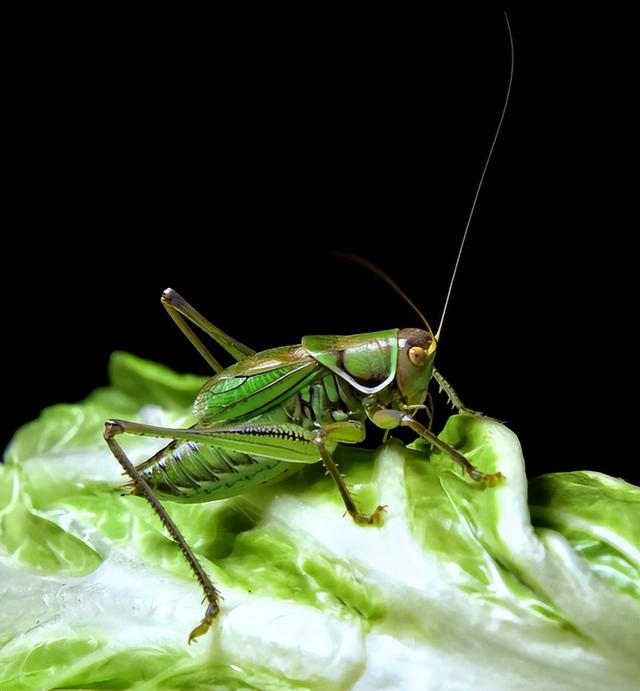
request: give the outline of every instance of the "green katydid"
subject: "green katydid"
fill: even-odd
[[[463,411],[460,400],[433,366],[438,335],[415,327],[348,336],[305,336],[300,345],[279,347],[256,354],[217,328],[172,290],[167,288],[161,300],[177,324],[217,373],[205,383],[194,403],[195,426],[188,429],[172,429],[112,419],[106,423],[105,437],[111,450],[131,478],[126,490],[147,498],[183,552],[203,588],[209,604],[204,619],[190,635],[190,641],[206,632],[218,611],[220,597],[198,560],[156,497],[197,502],[233,497],[251,488],[280,480],[306,464],[322,461],[335,482],[350,516],[359,524],[379,523],[385,507],[379,506],[370,516],[359,511],[332,457],[338,443],[358,443],[365,439],[365,420],[385,430],[407,426],[458,462],[474,479],[495,485],[503,476],[480,472],[460,453],[443,442],[413,416],[424,404],[430,379],[434,376]],[[147,461],[134,468],[115,438],[119,432],[165,438],[173,440]],[[237,359],[237,363],[223,370],[185,320],[199,326]]]
[[[183,553],[203,589],[208,604],[204,618],[188,637],[190,642],[207,632],[219,611],[220,594],[157,497],[186,502],[204,502],[238,495],[253,487],[278,482],[304,465],[322,461],[335,483],[351,518],[358,524],[379,524],[386,507],[378,506],[370,516],[359,511],[331,455],[339,444],[354,444],[365,440],[367,420],[385,430],[406,426],[457,462],[473,479],[493,486],[504,479],[501,473],[487,474],[474,467],[463,455],[442,441],[414,416],[425,407],[430,380],[434,377],[458,411],[471,413],[434,366],[436,350],[459,262],[481,186],[506,112],[513,75],[513,43],[509,29],[512,57],[509,84],[502,112],[475,195],[454,268],[438,330],[435,334],[422,314],[387,275],[364,260],[357,260],[383,277],[419,314],[428,330],[413,328],[397,329],[347,336],[305,336],[298,345],[280,347],[257,353],[217,328],[170,288],[163,293],[162,302],[174,321],[216,373],[202,388],[192,408],[197,423],[189,429],[174,429],[117,420],[106,421],[105,435],[108,446],[131,480],[125,487],[129,493],[146,497]],[[145,462],[134,467],[114,437],[123,433],[170,439],[170,443]],[[225,370],[192,329],[192,323],[220,344],[237,362]]]

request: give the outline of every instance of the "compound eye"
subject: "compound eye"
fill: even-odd
[[[428,358],[426,351],[422,347],[418,346],[412,346],[408,351],[408,355],[410,360],[412,364],[418,367],[423,367],[426,363]]]

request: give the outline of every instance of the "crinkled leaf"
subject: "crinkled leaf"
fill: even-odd
[[[508,479],[502,486],[488,489],[462,476],[450,459],[419,443],[411,450],[394,441],[374,451],[343,447],[337,458],[364,511],[386,503],[389,509],[382,527],[357,527],[345,514],[337,492],[318,464],[282,483],[227,500],[193,505],[165,503],[225,597],[215,628],[195,646],[186,645],[187,634],[202,616],[201,593],[180,553],[143,499],[120,495],[121,471],[102,440],[103,421],[112,416],[165,425],[190,425],[190,405],[203,381],[119,352],[110,363],[111,384],[78,404],[54,406],[17,432],[0,469],[0,686],[2,690],[63,688],[200,689],[408,689],[636,689],[640,671],[640,488],[596,473],[552,474],[530,482],[530,501],[519,442],[507,428],[488,418],[453,416],[441,435],[485,471],[500,470]],[[164,444],[161,440],[126,439],[127,453],[138,463]]]

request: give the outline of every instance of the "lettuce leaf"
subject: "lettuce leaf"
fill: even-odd
[[[0,690],[24,689],[353,689],[357,691],[435,689],[637,689],[640,668],[640,488],[595,472],[556,473],[527,482],[519,441],[509,429],[489,418],[451,416],[441,436],[486,471],[500,470],[508,479],[501,487],[487,489],[462,476],[451,460],[417,441],[409,449],[394,440],[374,451],[344,447],[337,458],[364,511],[386,503],[389,509],[382,527],[358,527],[347,517],[335,488],[318,463],[285,482],[224,501],[189,505],[166,502],[166,506],[224,595],[222,612],[211,632],[189,647],[186,636],[204,613],[200,591],[181,555],[143,498],[120,496],[121,473],[101,438],[105,418],[118,417],[171,426],[191,424],[190,404],[203,381],[119,352],[110,361],[111,386],[96,391],[80,404],[54,406],[17,432],[0,467]],[[128,454],[139,463],[164,443],[136,437],[125,441]]]

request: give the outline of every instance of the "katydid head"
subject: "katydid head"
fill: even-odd
[[[433,372],[437,341],[431,332],[415,328],[405,328],[398,331],[398,359],[396,373],[396,385],[402,397],[407,405],[422,405],[426,399],[429,383]]]
[[[398,331],[398,359],[395,377],[396,387],[404,404],[410,406],[421,406],[427,398],[429,382],[433,374],[435,355],[440,330],[435,335],[425,316],[398,285],[386,273],[370,262],[360,257],[344,252],[334,252],[337,256],[347,259],[363,266],[374,273],[384,281],[410,306],[423,322],[427,330],[416,328],[406,328]]]

